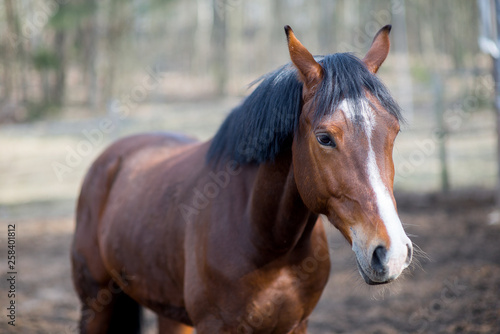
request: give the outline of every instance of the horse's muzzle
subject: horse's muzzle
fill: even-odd
[[[396,269],[394,266],[394,261],[389,256],[387,249],[383,246],[377,246],[373,252],[369,267],[367,270],[361,265],[358,259],[356,259],[359,272],[367,284],[372,285],[377,285],[389,283],[393,281],[399,277],[403,270],[407,268],[411,262],[413,252],[413,248],[411,242],[406,245],[407,251],[406,258],[403,264],[396,265]]]

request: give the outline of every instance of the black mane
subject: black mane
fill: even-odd
[[[298,122],[302,106],[302,84],[298,79],[298,74],[295,67],[290,63],[262,77],[258,86],[240,105],[233,109],[221,126],[214,138],[207,155],[207,161],[215,163],[228,158],[242,164],[255,163],[259,164],[267,161],[271,161],[285,148],[290,147]],[[367,69],[363,62],[350,53],[340,53],[315,58],[324,69],[324,78],[318,88],[314,98],[316,112],[313,118],[313,122],[318,122],[325,116],[333,113],[344,98],[354,101],[354,114],[361,114],[361,101],[366,100],[365,91],[377,98],[382,106],[399,120],[402,120],[400,108],[381,81]]]

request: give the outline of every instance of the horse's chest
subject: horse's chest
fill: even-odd
[[[297,325],[303,317],[308,315],[313,308],[305,294],[304,288],[307,283],[302,281],[292,274],[288,273],[283,273],[268,286],[252,293],[246,299],[246,306],[241,310],[239,327],[255,332],[262,329],[285,328],[291,329]]]
[[[205,306],[213,311],[210,317],[214,316],[220,320],[222,328],[226,328],[229,332],[246,333],[288,333],[301,324],[312,311],[318,300],[326,280],[322,271],[318,270],[315,274],[307,277],[299,275],[291,266],[279,269],[262,271],[258,270],[227,286],[224,291],[219,291],[218,297],[213,300],[214,304]],[[196,319],[201,322],[205,319]]]

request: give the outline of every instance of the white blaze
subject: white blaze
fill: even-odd
[[[391,243],[387,253],[388,261],[389,277],[399,275],[403,269],[407,266],[406,262],[408,255],[408,250],[407,245],[412,244],[403,229],[391,196],[389,191],[383,181],[377,162],[375,153],[372,144],[372,133],[375,126],[375,116],[373,111],[367,101],[363,100],[360,102],[361,106],[361,114],[356,117],[353,100],[344,99],[338,107],[344,112],[345,116],[353,122],[361,122],[368,139],[368,152],[366,166],[370,184],[376,197],[376,202],[378,211],[387,231]]]

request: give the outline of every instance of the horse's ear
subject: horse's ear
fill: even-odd
[[[371,47],[366,55],[363,60],[367,67],[372,73],[376,73],[386,58],[389,52],[390,47],[390,43],[389,34],[391,30],[392,25],[386,25],[378,31],[373,40]]]
[[[289,51],[291,59],[293,63],[297,68],[300,74],[301,79],[304,84],[308,89],[312,88],[320,82],[323,76],[323,71],[321,65],[319,65],[311,54],[300,42],[295,36],[290,26],[286,25],[284,28],[286,33]]]

